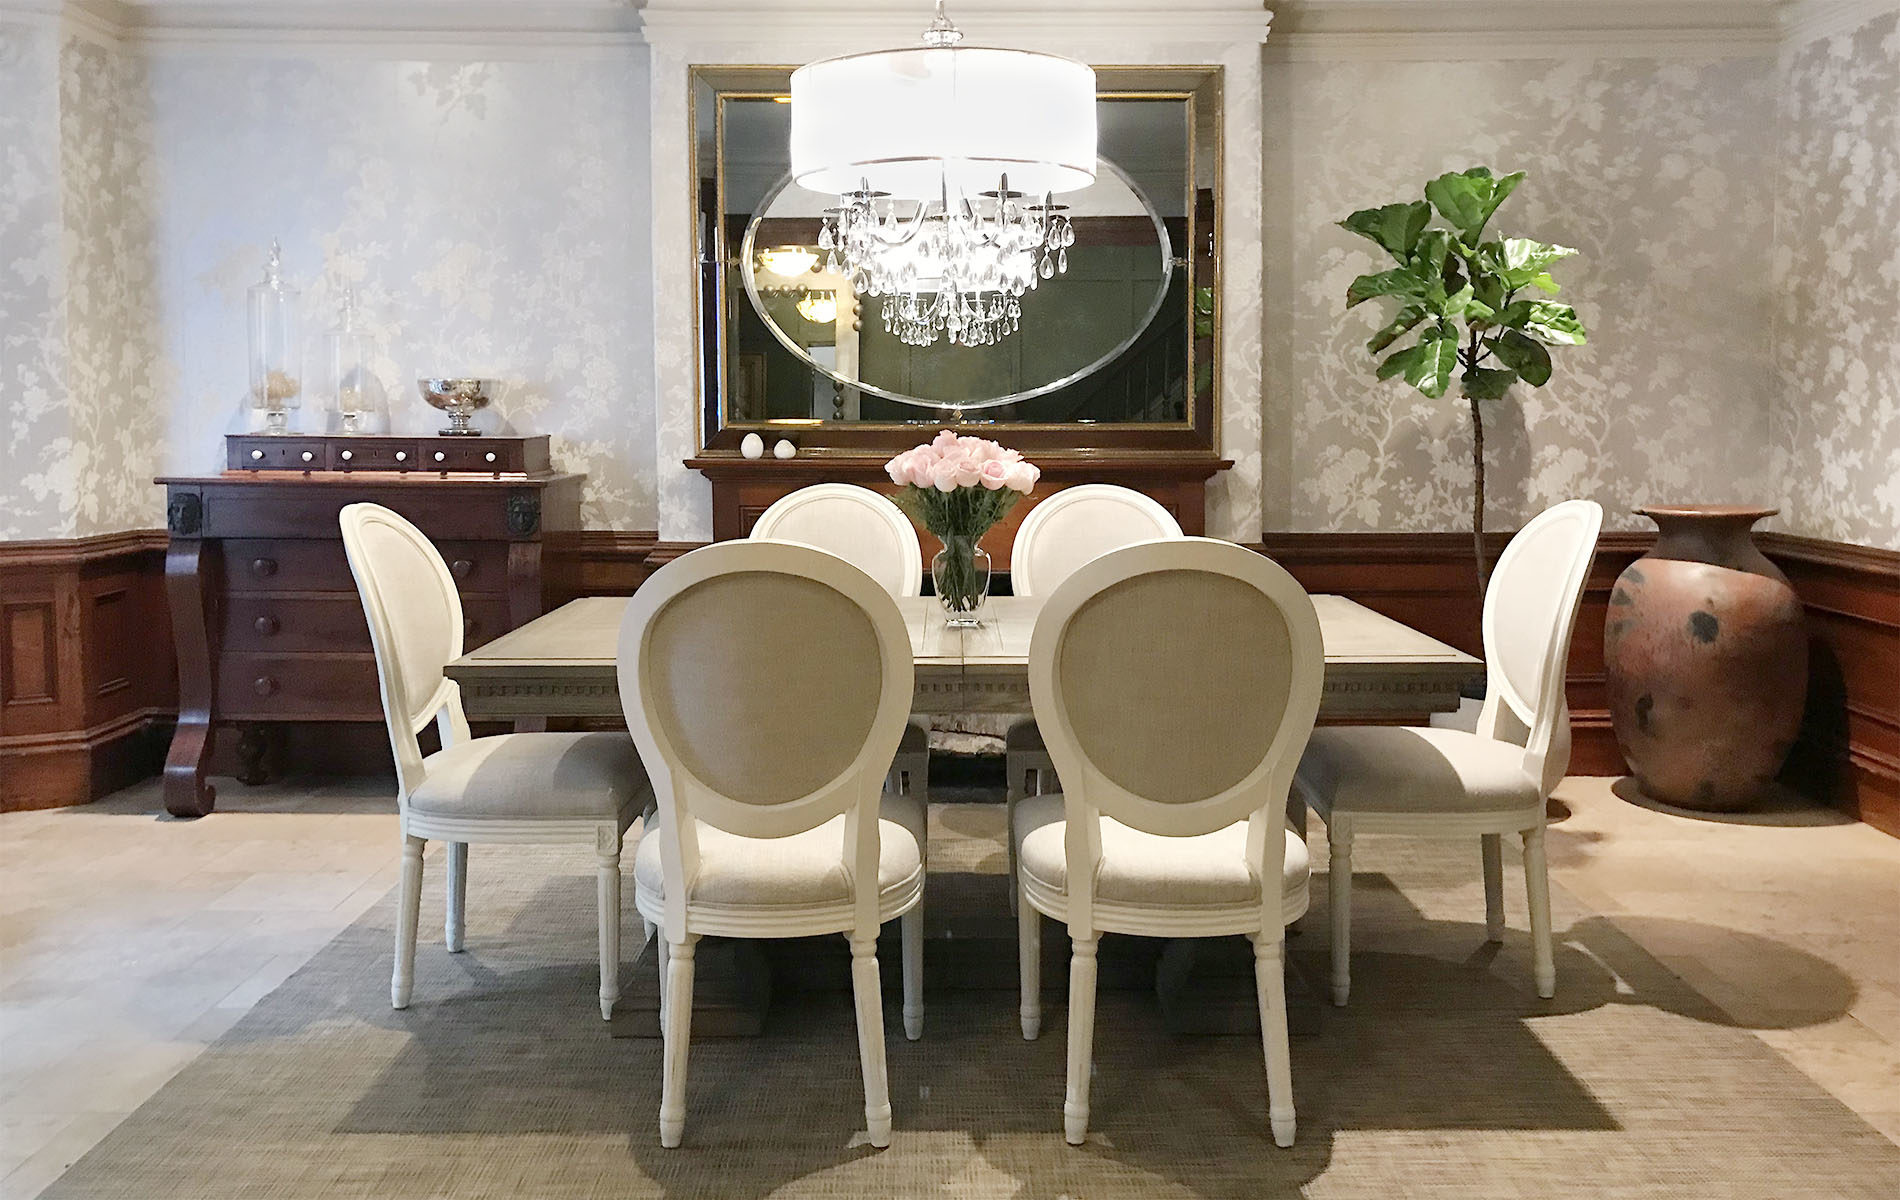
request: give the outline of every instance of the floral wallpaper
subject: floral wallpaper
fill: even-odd
[[[1427,400],[1399,381],[1375,382],[1363,343],[1377,325],[1372,315],[1343,311],[1346,286],[1360,272],[1378,269],[1370,245],[1331,225],[1355,209],[1416,197],[1435,174],[1479,163],[1530,176],[1500,213],[1498,229],[1578,248],[1558,274],[1590,332],[1590,345],[1558,351],[1552,382],[1486,404],[1487,524],[1510,529],[1554,501],[1583,496],[1602,502],[1611,527],[1643,527],[1628,509],[1643,502],[1771,500],[1767,470],[1768,257],[1772,225],[1772,61],[1746,58],[1701,63],[1605,59],[1492,62],[1270,62],[1266,148],[1267,293],[1266,524],[1288,530],[1454,530],[1468,527],[1471,490],[1469,419],[1462,399]]]
[[[1783,527],[1809,536],[1900,549],[1900,329],[1900,10],[1868,21],[1856,30],[1791,48],[1780,62],[1780,167],[1776,221],[1774,338],[1776,385],[1771,413],[1776,478],[1782,488]]]
[[[298,423],[315,430],[334,418],[316,404],[314,367],[344,287],[353,287],[377,349],[372,367],[387,396],[388,422],[397,431],[433,431],[445,420],[419,398],[418,376],[482,376],[501,381],[492,406],[477,423],[551,435],[557,464],[587,474],[583,517],[590,528],[649,529],[655,526],[650,282],[648,265],[644,55],[627,47],[518,61],[394,60],[364,51],[304,58],[165,53],[148,63],[152,134],[159,151],[157,285],[166,320],[161,351],[171,395],[165,466],[174,471],[207,471],[221,465],[221,435],[246,424],[246,290],[258,280],[271,238],[282,239],[288,276],[301,288],[308,391]]]

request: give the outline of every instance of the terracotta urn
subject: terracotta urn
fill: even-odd
[[[1746,807],[1773,781],[1793,744],[1804,712],[1808,652],[1801,604],[1783,574],[1752,544],[1751,527],[1777,509],[1722,506],[1636,508],[1660,527],[1656,546],[1618,576],[1604,625],[1608,699],[1616,738],[1642,790],[1653,799],[1684,808],[1721,812]]]

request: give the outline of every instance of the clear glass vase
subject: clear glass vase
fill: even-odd
[[[982,624],[981,611],[988,592],[991,570],[991,558],[973,537],[939,536],[944,545],[931,562],[931,575],[935,590],[947,615],[947,626],[954,628],[975,628]]]
[[[298,291],[284,279],[280,246],[273,240],[263,280],[249,289],[247,296],[250,356],[249,371],[251,405],[265,415],[264,433],[288,434],[290,413],[300,407],[303,386],[301,357],[302,347],[298,325]]]

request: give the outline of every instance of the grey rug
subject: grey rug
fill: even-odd
[[[595,1006],[592,864],[551,852],[474,848],[467,953],[450,957],[436,941],[420,950],[414,1007],[400,1014],[387,1008],[391,899],[350,927],[45,1192],[54,1200],[169,1200],[502,1197],[1205,1197],[1894,1197],[1900,1194],[1900,1151],[1600,919],[1558,893],[1559,999],[1544,1003],[1532,995],[1520,899],[1504,947],[1484,946],[1476,846],[1364,838],[1357,846],[1354,1003],[1293,1044],[1299,1144],[1281,1152],[1266,1137],[1264,1085],[1257,1038],[1164,1036],[1151,991],[1107,991],[1099,1003],[1092,1140],[1076,1149],[1061,1140],[1065,1010],[1052,975],[1042,1040],[1021,1041],[1013,991],[931,987],[925,1040],[905,1043],[893,1004],[886,1010],[896,1139],[884,1153],[865,1147],[851,1010],[846,986],[779,995],[763,1037],[694,1043],[685,1147],[658,1147],[659,1042],[609,1036]],[[1002,871],[998,808],[951,806],[933,814],[933,871]],[[1324,980],[1323,874],[1315,879],[1315,916],[1291,948],[1310,979]],[[440,915],[440,866],[431,860],[424,930]]]

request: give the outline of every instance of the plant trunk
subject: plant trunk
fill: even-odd
[[[1473,438],[1474,497],[1472,515],[1472,528],[1474,555],[1477,572],[1478,595],[1481,613],[1488,586],[1489,570],[1484,546],[1485,474],[1483,443],[1483,429],[1479,401],[1475,398],[1468,398]]]

